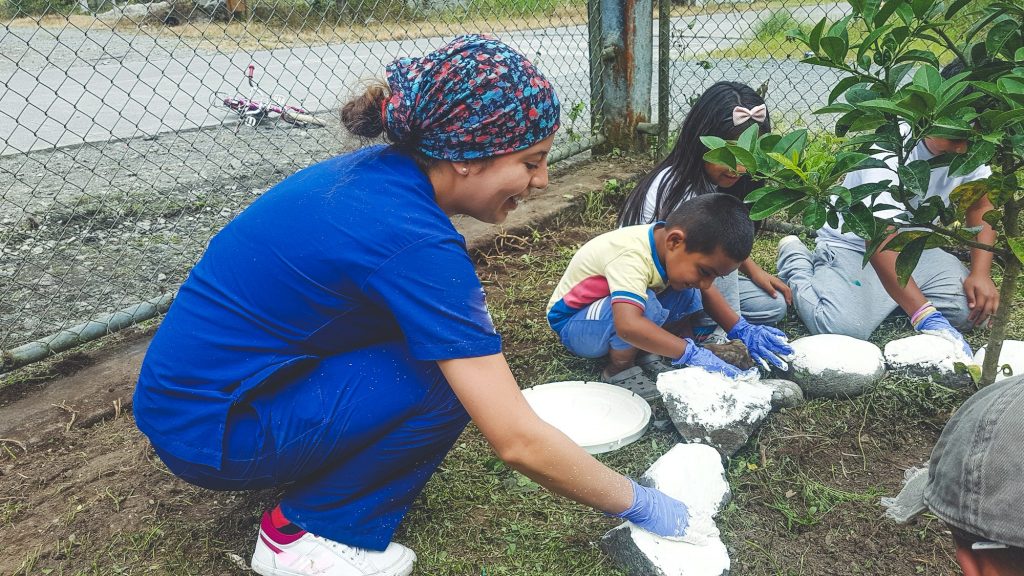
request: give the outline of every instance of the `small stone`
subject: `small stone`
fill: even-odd
[[[785,408],[791,408],[799,406],[805,403],[805,399],[802,389],[794,382],[783,379],[764,379],[759,382],[772,390],[771,405],[772,412]]]
[[[942,385],[959,388],[972,383],[968,373],[955,373],[954,362],[969,364],[974,362],[972,358],[967,357],[961,348],[944,338],[929,334],[921,334],[891,341],[885,345],[884,356],[890,370],[904,373],[911,377],[928,378]]]
[[[670,417],[679,433],[690,442],[699,442],[711,445],[725,458],[732,456],[759,427],[771,410],[771,388],[760,385],[757,381],[733,380],[719,373],[712,373],[698,367],[688,367],[683,369],[659,374],[657,384]]]
[[[847,336],[831,334],[821,334],[800,338],[791,342],[794,353],[787,376],[798,384],[807,398],[822,397],[842,398],[859,395],[874,386],[885,374],[885,363],[881,350],[872,343]]]

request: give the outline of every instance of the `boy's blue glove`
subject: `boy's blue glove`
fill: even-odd
[[[760,325],[752,325],[741,317],[727,335],[729,339],[739,339],[745,344],[752,359],[766,368],[768,362],[783,370],[787,370],[787,365],[780,356],[791,356],[794,352],[793,348],[788,344],[786,334],[777,328]]]
[[[627,520],[646,530],[663,537],[683,537],[689,524],[689,513],[685,504],[671,497],[656,489],[643,486],[630,479],[634,492],[633,503],[627,510],[611,516]]]
[[[720,372],[730,378],[735,378],[745,372],[737,367],[724,361],[708,350],[700,347],[694,343],[692,339],[686,338],[686,348],[682,356],[672,362],[672,364],[678,366],[685,365],[701,367],[710,372]]]
[[[973,351],[960,332],[954,328],[940,312],[935,311],[921,319],[914,325],[915,330],[923,333],[930,334],[941,337],[955,344],[960,346],[967,357],[973,359]]]

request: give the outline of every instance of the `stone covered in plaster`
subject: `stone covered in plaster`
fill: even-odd
[[[791,408],[799,406],[806,402],[802,389],[794,382],[783,379],[764,379],[759,382],[772,390],[771,407],[772,411],[777,411],[783,408]]]
[[[1014,340],[1004,340],[1000,353],[999,366],[1009,365],[1010,374],[1002,370],[997,371],[995,381],[997,382],[1013,375],[1019,375],[1024,373],[1024,341]],[[980,366],[983,364],[987,347],[983,347],[975,353],[975,362]]]
[[[712,373],[698,367],[689,367],[658,375],[658,387],[669,415],[679,433],[690,442],[701,442],[712,446],[718,450],[725,459],[732,456],[761,424],[770,412],[772,392],[770,388],[760,385],[757,380],[733,380],[719,373]]]
[[[827,397],[839,398],[859,395],[874,386],[885,374],[885,363],[881,350],[872,343],[847,336],[831,334],[822,334],[800,338],[791,342],[794,352],[788,376],[802,388],[806,398]]]
[[[884,347],[884,358],[890,370],[901,372],[913,377],[928,378],[945,386],[960,387],[968,385],[972,380],[967,373],[956,374],[954,367],[955,361],[970,365],[974,360],[966,355],[962,349],[945,338],[929,334],[921,334],[890,341]]]
[[[696,545],[658,537],[629,523],[625,523],[607,532],[600,541],[600,546],[615,564],[631,576],[728,576],[730,567],[730,559],[725,545],[718,538],[704,545]]]
[[[713,518],[730,500],[731,494],[720,455],[713,447],[700,444],[678,444],[656,461],[638,480],[642,484],[654,487],[685,503],[690,511],[690,528],[681,540],[661,538],[627,522],[606,533],[601,541],[601,547],[617,565],[632,576],[721,576],[729,573],[730,561],[727,550],[721,541]]]

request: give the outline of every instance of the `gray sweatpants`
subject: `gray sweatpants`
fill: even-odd
[[[752,324],[774,324],[780,321],[786,316],[787,306],[784,296],[777,292],[774,299],[745,276],[741,275],[736,270],[730,274],[716,279],[713,284],[723,295],[732,309]],[[695,325],[713,325],[714,321],[704,313],[695,321]]]
[[[865,340],[897,307],[896,302],[889,296],[871,265],[863,266],[863,252],[820,243],[813,253],[801,242],[789,242],[780,247],[778,262],[778,276],[792,288],[794,305],[799,316],[812,334],[840,334]],[[969,312],[963,286],[969,270],[955,257],[938,248],[924,251],[912,276],[923,293],[954,327],[964,326]]]

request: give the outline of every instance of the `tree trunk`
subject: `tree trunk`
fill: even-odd
[[[1021,271],[1021,262],[1012,252],[1005,263],[1003,279],[1000,294],[999,308],[993,318],[992,327],[982,369],[981,387],[987,386],[995,381],[1002,345],[1005,338],[1013,305],[1017,282]],[[1021,208],[1016,199],[1012,199],[1004,205],[1003,228],[1007,238],[1014,238],[1020,235],[1018,220]]]

